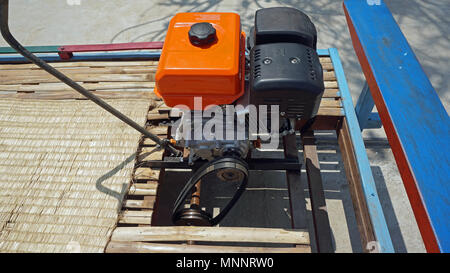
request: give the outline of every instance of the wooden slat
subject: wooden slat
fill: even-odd
[[[189,241],[187,240],[200,241],[229,242],[280,243],[293,244],[309,244],[309,236],[307,231],[303,230],[273,229],[275,228],[253,228],[231,227],[204,227],[182,226],[169,226],[165,227],[157,226],[151,227],[117,227],[114,231],[111,238],[112,241]]]
[[[324,80],[327,81],[334,81],[336,80],[336,76],[334,71],[324,71],[323,74]]]
[[[30,99],[53,100],[81,99],[87,99],[82,95],[73,90],[68,90],[66,91],[43,91],[35,93],[36,92],[4,92],[0,91],[0,98],[7,98]],[[103,99],[138,99],[159,100],[153,92],[145,92],[133,91],[129,92],[117,91],[101,91],[94,91],[97,96]]]
[[[345,118],[343,118],[342,127],[337,131],[338,141],[340,147],[342,159],[349,185],[349,189],[353,204],[356,220],[360,234],[363,248],[363,251],[368,252],[370,251],[366,247],[369,242],[376,241],[376,238],[365,198],[361,184],[361,180],[351,139],[347,122]]]
[[[339,98],[340,96],[339,89],[325,89],[323,96],[323,98]]]
[[[289,199],[291,218],[292,227],[295,229],[307,229],[306,203],[305,198],[303,187],[301,183],[301,178],[300,165],[298,171],[286,171],[287,184]],[[283,143],[285,158],[290,159],[298,159],[298,151],[295,134],[290,134],[283,137]]]
[[[326,81],[324,82],[325,88],[329,89],[334,88],[338,88],[338,83],[335,81]]]
[[[156,147],[143,147],[141,152],[138,156],[138,162],[147,161],[158,160],[162,160],[162,158],[164,151],[163,151]],[[141,171],[145,172],[149,171],[146,169],[140,169]]]
[[[124,208],[141,209],[153,209],[156,196],[147,196],[150,198],[146,200],[140,200],[128,199],[124,201],[123,206]]]
[[[168,129],[168,127],[166,126],[155,126],[151,125],[153,126],[147,126],[146,129],[153,134],[163,136],[167,135]]]
[[[153,213],[153,211],[151,210],[124,210],[126,211],[122,211],[121,214],[122,217],[151,217]]]
[[[154,184],[148,183],[133,183],[130,188],[128,194],[131,195],[156,195],[157,189],[157,182],[152,183]],[[135,179],[139,180],[143,179],[144,175],[135,173]],[[158,172],[158,175],[155,180],[158,178],[159,174]]]
[[[72,88],[63,83],[49,83],[51,84],[27,85],[17,85],[19,84],[12,85],[8,85],[0,84],[0,91],[10,91],[27,92],[52,91],[64,91],[73,90]],[[85,89],[90,90],[120,89],[127,89],[134,88],[132,89],[141,88],[154,88],[155,84],[154,82],[103,82],[101,83],[87,83],[81,84]]]
[[[66,75],[74,81],[79,82],[154,82],[154,73],[150,74],[98,74],[94,73],[86,74],[71,74]],[[0,77],[0,84],[3,85],[29,84],[50,83],[60,83],[61,81],[49,74],[49,75],[36,76],[24,75],[18,75],[14,76],[10,75],[5,77]]]
[[[144,224],[149,225],[151,222],[151,217],[135,217],[123,216],[119,216],[119,218],[118,223],[123,224],[131,224],[135,225]]]
[[[332,62],[330,57],[319,57],[320,64],[321,63],[330,63]]]
[[[160,244],[154,243],[132,242],[121,242],[111,241],[106,248],[106,253],[310,253],[310,247],[306,245],[301,245],[300,247],[284,248],[254,247],[219,246],[194,245],[178,244]]]
[[[332,233],[329,220],[326,203],[322,179],[320,171],[320,166],[315,143],[314,133],[312,131],[308,131],[302,134],[302,138],[304,162],[308,180],[309,192],[311,203],[311,207],[313,219],[317,249],[318,253],[330,253],[334,252],[332,241]]]
[[[340,100],[333,99],[327,98],[323,98],[321,101],[320,107],[324,107],[329,108],[334,107],[338,108],[342,107]]]
[[[150,121],[154,121],[165,120],[169,119],[169,114],[167,113],[149,113],[147,117],[148,120]]]
[[[93,61],[91,62],[61,62],[49,63],[55,68],[63,68],[84,67],[127,67],[136,66],[155,67],[158,65],[158,61]],[[33,69],[40,69],[39,67],[33,64],[13,64],[9,65],[1,65],[1,68],[5,70]]]
[[[95,67],[65,68],[59,68],[63,73],[69,76],[73,74],[128,74],[147,74],[156,72],[156,67],[148,67],[142,66],[144,67]],[[40,69],[14,70],[4,70],[3,67],[5,65],[0,65],[0,79],[11,76],[21,76],[25,77],[30,76],[50,76],[50,74],[44,70]]]
[[[316,115],[325,116],[344,116],[344,112],[343,112],[342,108],[333,108],[321,107],[320,109],[319,107],[318,114]]]
[[[333,64],[331,63],[322,63],[322,68],[325,70],[331,71],[334,70]]]

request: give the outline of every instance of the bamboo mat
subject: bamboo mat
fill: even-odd
[[[65,100],[55,101],[45,100],[1,99],[0,104],[0,252],[103,252],[117,221],[123,197],[127,191],[131,180],[140,134],[90,101],[82,100]],[[151,100],[115,99],[108,102],[141,125],[145,123]]]

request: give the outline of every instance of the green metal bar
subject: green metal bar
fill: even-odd
[[[30,46],[28,47],[25,48],[32,53],[57,53],[60,46]],[[0,47],[0,54],[15,54],[18,52],[17,51],[10,47]]]

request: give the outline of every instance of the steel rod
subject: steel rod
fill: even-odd
[[[144,128],[98,97],[87,90],[77,83],[30,52],[17,41],[11,33],[9,28],[8,21],[9,0],[0,0],[0,27],[1,33],[6,42],[19,53],[26,58],[55,77],[74,89],[75,90],[110,113],[155,142],[162,147],[167,147],[172,154],[179,155],[182,153],[169,144],[168,139],[161,139],[157,136],[149,132]]]

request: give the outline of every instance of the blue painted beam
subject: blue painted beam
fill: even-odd
[[[369,86],[373,98],[398,166],[426,248],[428,252],[450,252],[450,119],[443,105],[412,50],[385,3],[381,0],[373,1],[351,0],[344,0],[344,8],[354,48]]]
[[[361,131],[365,129],[367,125],[369,117],[375,105],[372,97],[367,83],[365,83],[357,102],[355,108],[355,110],[358,120]]]
[[[364,129],[375,129],[382,128],[382,123],[380,117],[378,113],[373,112],[371,113],[370,113],[369,117]]]
[[[334,68],[341,95],[343,106],[349,129],[350,136],[355,150],[355,155],[361,179],[361,184],[367,204],[375,235],[380,247],[380,252],[386,253],[390,253],[394,252],[393,245],[381,205],[370,166],[358,121],[354,108],[351,96],[337,49],[330,47],[329,52]]]

